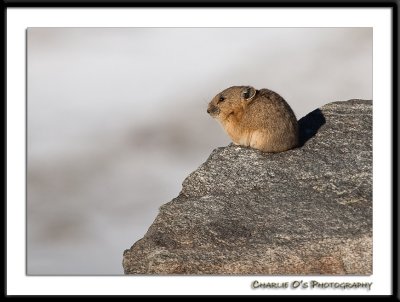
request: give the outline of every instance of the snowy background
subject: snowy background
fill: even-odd
[[[208,101],[220,91],[232,85],[251,85],[257,88],[268,88],[281,94],[292,107],[298,119],[325,103],[353,98],[372,99],[372,29],[368,28],[28,28],[27,33],[28,178],[27,229],[28,274],[76,275],[83,274],[123,274],[121,253],[144,235],[156,216],[160,206],[178,195],[184,178],[205,161],[214,148],[227,145],[230,141],[217,122],[208,116],[206,109]]]

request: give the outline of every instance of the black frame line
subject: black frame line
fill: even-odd
[[[7,184],[7,170],[10,168],[7,163],[7,43],[7,8],[30,8],[191,8],[195,7],[200,8],[282,8],[392,8],[392,71],[392,142],[392,169],[391,173],[392,179],[392,256],[392,295],[386,296],[375,296],[361,295],[349,296],[352,298],[383,299],[391,301],[400,301],[399,292],[400,285],[399,278],[399,272],[400,264],[398,260],[399,253],[398,232],[400,226],[398,219],[400,215],[398,203],[398,175],[399,165],[397,157],[399,148],[398,133],[399,124],[397,119],[400,115],[398,104],[398,88],[400,84],[398,78],[399,63],[398,58],[398,30],[399,0],[366,1],[358,0],[315,1],[287,0],[253,0],[246,2],[223,0],[184,1],[180,0],[171,1],[163,0],[117,0],[113,1],[91,0],[63,0],[59,1],[45,0],[32,1],[20,0],[3,0],[2,10],[3,24],[2,38],[4,53],[3,62],[4,90],[4,132],[5,136],[4,177]],[[4,202],[4,231],[3,235],[4,249],[4,297],[12,297],[7,295],[7,254],[6,245],[7,229],[7,203]],[[344,296],[334,296],[306,295],[300,297],[316,299],[321,298],[330,299],[340,298]],[[297,297],[284,295],[280,296],[272,295],[265,297],[272,298],[280,297],[284,298]],[[27,132],[27,112],[25,112],[25,129]],[[5,200],[7,200],[7,189],[5,185]],[[25,140],[25,148],[27,148],[27,134]],[[27,163],[27,151],[24,158]],[[72,295],[76,297],[88,297],[86,296]]]
[[[209,0],[194,0],[190,1],[180,0],[171,1],[165,0],[122,0],[108,1],[102,0],[98,1],[94,0],[59,0],[61,1],[47,0],[30,1],[28,0],[2,0],[9,7],[17,7],[32,8],[36,7],[47,8],[73,8],[77,7],[100,8],[116,8],[120,7],[125,8],[130,7],[169,8],[173,7],[186,8],[200,7],[209,8],[214,8],[218,7],[227,8],[242,7],[240,8],[253,7],[267,7],[296,8],[307,7],[314,8],[365,7],[390,7],[397,6],[398,0],[384,0],[380,1],[366,0],[353,0],[349,1],[343,0],[329,0],[325,1],[309,0],[305,1],[299,0],[252,0],[244,2],[235,0],[219,0],[215,1]]]

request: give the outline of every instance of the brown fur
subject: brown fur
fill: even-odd
[[[251,147],[266,152],[279,152],[291,149],[298,145],[298,125],[296,117],[289,105],[279,94],[267,89],[256,90],[250,86],[233,86],[221,92],[214,97],[209,104],[207,112],[213,117],[217,119],[235,144]]]

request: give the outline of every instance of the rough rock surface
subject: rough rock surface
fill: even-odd
[[[299,121],[303,146],[293,150],[274,154],[232,145],[215,149],[204,164],[186,178],[179,196],[161,207],[160,212],[144,237],[123,253],[123,265],[125,274],[208,274],[317,275],[321,274],[328,275],[372,275],[372,101],[352,100],[344,102],[330,103],[310,113]]]

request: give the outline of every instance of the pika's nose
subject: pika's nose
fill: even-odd
[[[211,115],[215,114],[218,110],[219,109],[215,106],[211,104],[211,106],[210,104],[207,110],[207,113]]]

